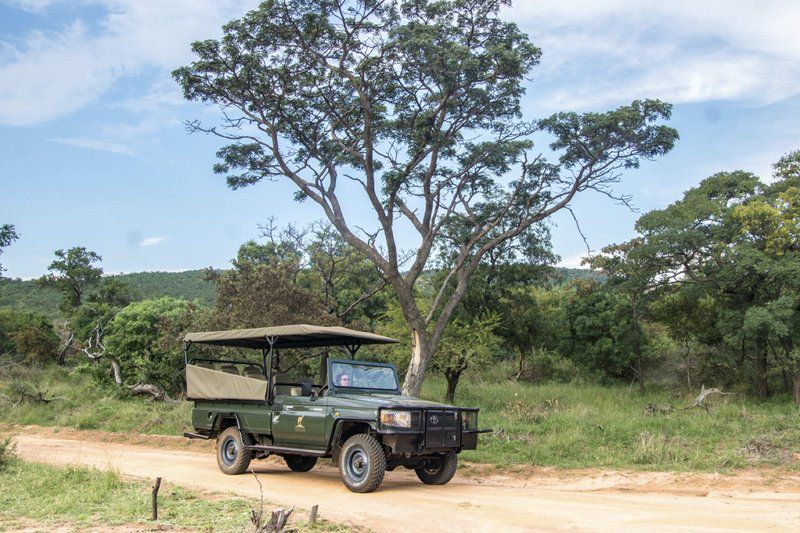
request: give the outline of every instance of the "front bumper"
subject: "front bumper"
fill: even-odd
[[[477,448],[478,434],[490,431],[477,429],[477,408],[431,408],[411,409],[405,408],[411,412],[415,427],[405,429],[379,426],[378,432],[382,435],[383,444],[387,446],[392,454],[413,455],[426,455],[430,454],[459,452],[463,450],[472,450]],[[466,420],[467,416],[475,427],[469,427]]]

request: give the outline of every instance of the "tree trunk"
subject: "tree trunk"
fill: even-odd
[[[119,362],[114,358],[110,358],[110,362],[113,370],[113,375],[115,382],[118,386],[122,386],[124,384],[123,379],[121,373],[121,366]]]
[[[524,357],[525,353],[524,350],[520,349],[519,352],[519,365],[518,371],[514,379],[519,380],[525,372],[524,364],[525,362]]]
[[[644,374],[643,365],[643,359],[641,345],[641,339],[638,322],[637,301],[634,299],[632,303],[633,324],[635,339],[635,350],[637,358],[637,368],[639,388],[641,393],[645,392]]]
[[[445,375],[447,382],[447,390],[445,398],[445,403],[453,403],[456,390],[460,376],[463,370],[457,369],[451,369],[449,368],[445,370]]]
[[[800,369],[796,369],[794,373],[793,380],[793,392],[794,400],[797,405],[800,405]]]
[[[769,395],[767,376],[767,352],[763,342],[758,342],[756,347],[757,351],[754,364],[756,395],[762,399],[766,399]]]
[[[420,393],[424,377],[431,354],[430,346],[428,342],[424,331],[413,327],[411,331],[412,339],[412,354],[406,374],[402,391],[404,395],[418,397]]]

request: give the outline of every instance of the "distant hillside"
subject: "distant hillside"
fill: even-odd
[[[212,283],[204,281],[202,269],[180,272],[145,272],[125,274],[113,276],[129,284],[135,293],[137,300],[167,296],[189,300],[196,300],[205,305],[212,305],[214,301],[214,287]],[[38,287],[33,280],[0,278],[0,308],[7,308],[40,312],[51,318],[60,318],[59,306],[60,297],[55,291]]]
[[[605,276],[599,272],[588,269],[580,268],[575,268],[555,267],[557,282],[560,283],[567,283],[576,279],[589,279],[601,282],[605,280]]]
[[[196,300],[205,305],[214,305],[214,284],[203,280],[203,270],[191,270],[182,272],[144,272],[125,274],[114,276],[129,284],[134,291],[138,300],[168,296],[192,301]],[[0,278],[0,308],[7,308],[40,312],[53,319],[60,318],[59,303],[59,295],[54,291],[38,287],[33,280]],[[574,279],[593,279],[601,281],[604,279],[602,275],[586,269],[556,267],[552,283],[557,284],[566,283]]]

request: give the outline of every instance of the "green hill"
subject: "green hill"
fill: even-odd
[[[125,282],[132,288],[137,300],[167,296],[189,300],[196,300],[205,305],[212,305],[214,300],[214,285],[203,279],[203,270],[192,270],[181,272],[143,272],[117,275],[113,276]],[[59,304],[60,298],[57,292],[37,286],[33,280],[0,278],[0,308],[40,312],[51,318],[60,318]]]
[[[133,289],[137,300],[168,296],[192,301],[196,300],[205,305],[214,305],[214,284],[203,280],[203,270],[190,270],[181,272],[141,272],[117,275],[113,276],[127,283]],[[59,310],[59,295],[55,291],[39,287],[31,280],[0,278],[0,308],[40,312],[53,319],[62,317]],[[568,268],[555,268],[555,274],[550,283],[557,284],[564,283],[577,278],[594,279],[602,281],[602,275],[586,269]]]

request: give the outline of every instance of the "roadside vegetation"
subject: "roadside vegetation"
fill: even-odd
[[[800,413],[787,395],[762,402],[743,394],[708,398],[705,409],[692,406],[696,393],[652,386],[644,395],[629,385],[601,385],[581,382],[532,384],[510,380],[515,368],[513,364],[500,365],[482,376],[465,380],[455,396],[456,404],[481,407],[480,426],[495,431],[480,437],[479,449],[463,453],[464,461],[491,464],[513,469],[516,464],[568,468],[603,468],[688,471],[712,471],[766,466],[800,470]],[[178,436],[190,428],[190,402],[154,402],[144,398],[128,397],[116,390],[95,387],[90,376],[78,374],[64,375],[68,371],[54,366],[46,370],[19,370],[0,377],[0,390],[8,390],[21,380],[29,383],[52,384],[48,396],[54,399],[46,404],[31,398],[0,412],[0,422],[6,424],[50,426],[124,433],[135,433]],[[422,398],[442,402],[447,390],[446,379],[434,377],[425,381]]]
[[[61,467],[21,461],[14,456],[12,450],[3,446],[4,440],[0,440],[0,529],[26,529],[33,522],[37,528],[48,524],[77,529],[101,525],[105,527],[130,526],[140,529],[189,529],[199,531],[249,531],[251,510],[261,510],[261,501],[212,493],[201,493],[176,486],[164,485],[159,492],[159,520],[151,523],[151,487],[149,482],[125,479],[114,472],[82,467]],[[288,525],[295,531],[347,531],[342,527],[321,520],[311,526],[302,519],[290,516]],[[264,501],[264,512],[267,516],[276,506]]]

